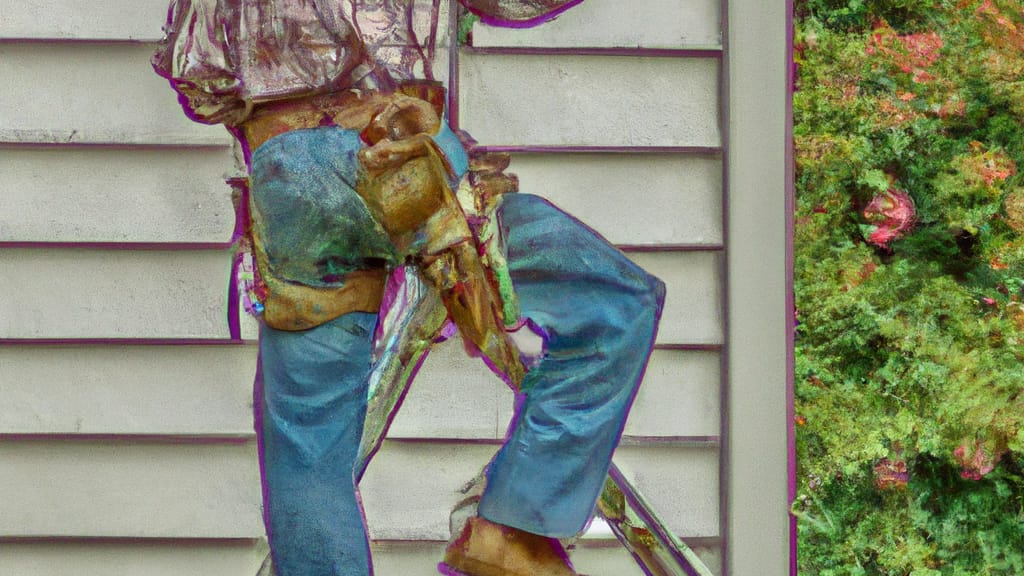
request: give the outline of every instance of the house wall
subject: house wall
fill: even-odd
[[[225,316],[233,211],[223,175],[237,169],[227,131],[188,122],[167,85],[147,64],[166,12],[166,0],[0,0],[0,199],[0,493],[0,575],[168,574],[255,575],[266,554],[251,411],[256,325],[244,318],[241,340],[231,340]],[[696,549],[717,574],[751,534],[737,532],[722,553],[733,505],[743,502],[748,465],[733,462],[749,441],[725,408],[756,416],[759,407],[735,401],[751,377],[735,359],[779,351],[757,345],[762,324],[750,326],[726,313],[742,298],[771,307],[775,295],[730,288],[773,265],[785,245],[729,244],[746,211],[734,211],[731,187],[757,197],[756,184],[734,173],[737,164],[773,169],[776,159],[743,145],[727,117],[758,125],[748,110],[723,47],[724,18],[749,1],[724,10],[718,0],[651,0],[641,3],[589,0],[541,28],[511,31],[474,26],[473,46],[453,52],[454,121],[486,146],[511,151],[523,191],[543,195],[598,230],[669,286],[659,341],[615,459],[673,531]],[[494,454],[512,414],[511,395],[479,362],[464,358],[456,341],[432,352],[361,487],[380,575],[430,575],[448,536],[447,514],[459,488]],[[642,574],[625,552],[598,525],[574,555],[580,570],[594,576]],[[773,371],[759,390],[774,411],[784,396]],[[770,180],[763,207],[782,217],[781,197]],[[780,534],[770,533],[757,541],[781,549]],[[733,458],[723,452],[723,429],[729,436]],[[754,246],[753,262],[733,256]]]

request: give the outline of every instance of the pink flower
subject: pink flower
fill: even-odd
[[[884,226],[875,227],[874,231],[869,234],[867,241],[870,243],[880,247],[884,247],[897,238],[898,234],[895,229]]]
[[[953,451],[953,458],[961,467],[961,477],[971,480],[979,480],[992,471],[1003,455],[1003,451],[991,451],[984,446],[981,440],[975,440],[972,446],[965,441]]]
[[[875,196],[865,209],[862,215],[873,225],[867,238],[868,242],[880,247],[887,247],[890,242],[903,236],[913,227],[916,215],[916,210],[913,200],[906,192],[890,187],[885,193]]]

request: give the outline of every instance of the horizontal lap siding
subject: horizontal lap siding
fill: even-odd
[[[544,196],[602,234],[614,244],[635,246],[684,245],[714,247],[723,243],[722,220],[721,158],[716,155],[626,154],[515,154],[509,169],[519,177],[521,191]]]
[[[0,197],[4,198],[5,209],[0,212],[0,242],[120,242],[227,243],[230,239],[234,223],[234,212],[223,176],[234,163],[229,147],[213,149],[167,148],[150,149],[71,147],[37,147],[33,148],[10,148],[0,151]]]
[[[165,19],[169,2],[165,0],[139,0],[83,2],[76,0],[0,0],[0,12],[6,16],[0,22],[0,38],[83,40],[158,40],[161,36],[161,28]]]
[[[235,169],[230,139],[223,129],[188,122],[165,81],[153,74],[148,61],[165,14],[166,0],[84,3],[61,0],[0,1],[0,41],[0,60],[0,76],[10,80],[0,97],[0,191],[9,209],[0,214],[0,305],[0,339],[30,341],[0,349],[0,393],[8,400],[0,409],[0,485],[6,496],[0,515],[0,557],[16,574],[254,574],[265,552],[259,513],[259,486],[250,410],[255,345],[103,345],[102,339],[197,339],[227,342],[225,311],[230,255],[227,249],[129,250],[63,247],[72,243],[217,244],[228,241],[235,221],[223,175]],[[467,50],[460,53],[460,123],[485,145],[531,147],[698,147],[704,154],[515,153],[511,171],[519,174],[522,190],[545,196],[620,245],[668,252],[630,252],[630,257],[667,282],[669,294],[659,339],[616,459],[677,533],[706,544],[698,551],[717,563],[719,385],[722,215],[717,93],[719,60],[612,56],[511,56]],[[389,441],[368,470],[363,489],[380,575],[431,574],[447,533],[447,514],[458,490],[492,456],[512,414],[512,395],[478,360],[466,358],[455,339],[431,352],[395,423]],[[546,27],[518,32],[474,27],[476,47],[718,49],[718,3],[705,0],[651,0],[648,18],[611,0],[589,0]],[[590,544],[575,552],[580,569],[596,576],[641,574],[621,548]],[[649,444],[649,439],[708,439],[711,444]],[[86,345],[31,344],[49,339],[86,339]],[[49,248],[13,248],[23,243],[62,243]],[[247,321],[242,336],[255,338],[255,325]]]
[[[723,327],[721,315],[722,255],[718,252],[668,252],[630,253],[631,259],[666,284],[666,299],[656,344],[707,345],[722,344]]]
[[[461,55],[460,124],[482,144],[492,146],[595,146],[714,147],[720,144],[718,124],[718,60],[710,58],[679,59],[650,57],[499,54],[476,54],[468,52]]]
[[[251,412],[255,346],[135,346],[85,345],[41,346],[24,345],[0,347],[0,430],[0,434],[27,435],[86,435],[201,436],[250,437],[254,434]]]
[[[190,538],[256,538],[262,536],[263,528],[258,505],[260,489],[254,442],[220,444],[198,443],[173,444],[123,441],[45,439],[41,440],[7,440],[0,443],[0,490],[5,496],[0,502],[0,537],[18,536]]]
[[[643,383],[639,390],[624,431],[625,436],[650,437],[715,437],[720,433],[720,412],[719,391],[721,379],[719,352],[672,350],[655,350],[646,371]]]
[[[545,26],[524,30],[512,30],[476,25],[473,31],[473,43],[477,46],[601,47],[627,47],[636,46],[652,48],[709,47],[721,44],[719,2],[712,0],[644,0],[643,10],[637,10],[633,4],[614,0],[589,0]],[[159,39],[168,4],[166,0],[107,1],[86,3],[66,0],[1,0],[0,11],[6,15],[0,23],[0,38],[118,40],[150,41]]]
[[[227,339],[225,308],[230,256],[228,250],[100,250],[64,247],[14,248],[25,243],[225,244],[230,238],[235,218],[223,176],[235,169],[230,137],[222,127],[199,126],[187,120],[168,85],[148,66],[153,45],[120,42],[158,39],[167,6],[166,0],[131,2],[0,2],[0,38],[33,39],[26,42],[0,43],[0,76],[8,80],[0,96],[0,190],[5,202],[0,227],[0,284],[7,297],[0,304],[0,339]],[[128,346],[98,343],[87,345],[22,345],[0,347],[0,389],[6,401],[0,411],[0,481],[5,497],[0,505],[0,573],[21,575],[171,575],[252,576],[266,556],[251,417],[251,386],[254,346]],[[251,321],[242,334],[255,336]],[[53,43],[51,39],[91,41]]]
[[[596,47],[607,48],[634,47],[665,49],[675,49],[687,47],[717,47],[721,44],[720,23],[720,3],[716,0],[644,0],[640,3],[617,0],[588,0],[546,25],[528,30],[494,28],[479,24],[473,27],[473,45],[479,47],[521,47],[562,48]]]
[[[0,293],[10,296],[0,300],[0,338],[228,338],[228,329],[225,319],[226,294],[231,263],[229,250],[183,251],[148,251],[32,248],[28,249],[0,249]]]
[[[102,540],[77,541],[71,540],[0,541],[0,575],[9,576],[250,576],[256,574],[266,554],[266,544],[260,540],[237,540],[239,541],[205,540],[106,541]]]
[[[47,43],[35,42],[0,44],[0,77],[5,79],[5,89],[0,92],[0,143],[104,144],[189,145],[230,146],[230,136],[223,127],[200,125],[190,121],[182,112],[168,83],[153,72],[149,62],[154,46],[143,44],[109,44]]]

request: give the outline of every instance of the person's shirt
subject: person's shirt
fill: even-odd
[[[253,106],[263,102],[352,88],[391,90],[395,84],[410,80],[434,80],[434,63],[439,51],[438,32],[448,24],[440,21],[443,0],[173,0],[169,9],[164,39],[153,59],[153,66],[179,92],[181,103],[191,118],[201,123],[236,125],[245,120]],[[583,0],[459,0],[490,24],[518,27],[532,26],[551,18]]]

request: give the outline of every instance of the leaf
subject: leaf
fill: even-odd
[[[857,183],[880,192],[884,192],[888,190],[891,184],[889,176],[881,170],[875,169],[869,169],[858,176]]]

